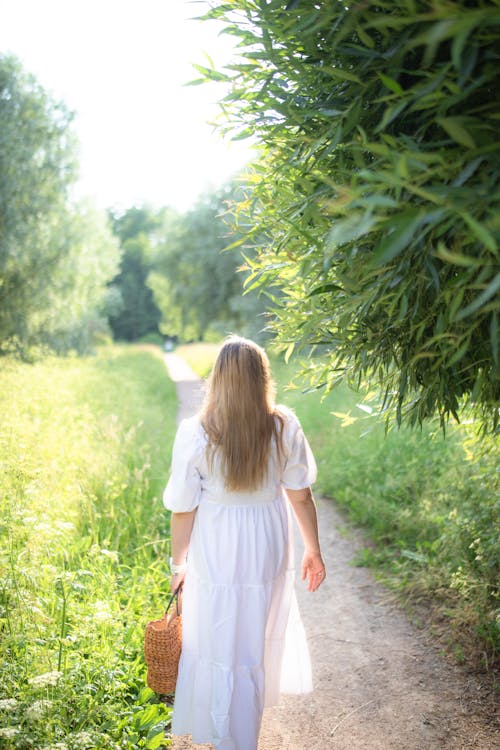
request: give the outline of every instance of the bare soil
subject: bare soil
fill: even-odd
[[[297,586],[298,599],[310,646],[315,687],[313,693],[300,696],[282,696],[280,704],[265,711],[258,750],[500,750],[500,725],[495,697],[487,681],[448,661],[426,627],[419,629],[410,622],[391,592],[378,583],[369,569],[352,565],[357,552],[369,543],[364,533],[350,524],[331,500],[320,497],[317,501],[323,553],[327,568],[327,580],[316,593],[310,594],[298,579]],[[180,406],[179,419],[196,411],[200,401],[201,383],[180,358],[168,353],[165,358],[170,375],[177,385]],[[211,745],[195,745],[186,738],[176,738],[173,743],[175,750],[200,750]],[[296,559],[300,563],[301,543],[296,538]]]

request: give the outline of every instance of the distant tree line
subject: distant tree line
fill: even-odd
[[[242,298],[243,274],[238,272],[244,262],[241,252],[221,252],[239,236],[227,220],[227,205],[240,189],[231,185],[204,195],[193,208],[182,214],[170,208],[133,207],[121,212],[96,210],[89,202],[72,200],[71,192],[78,175],[75,138],[72,128],[73,115],[63,103],[55,101],[12,56],[0,56],[0,353],[15,352],[26,357],[41,347],[63,353],[71,349],[83,352],[111,335],[117,340],[128,341],[169,336],[184,340],[197,340],[235,330],[258,337],[265,323],[260,313],[264,311],[263,297],[255,293]]]

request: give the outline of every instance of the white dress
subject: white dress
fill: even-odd
[[[174,704],[172,730],[174,735],[191,734],[195,743],[213,743],[218,750],[256,750],[263,708],[277,703],[280,692],[303,693],[312,690],[311,668],[306,638],[298,610],[294,589],[293,540],[290,507],[282,488],[299,489],[308,487],[316,479],[316,464],[297,417],[287,407],[279,406],[285,422],[283,437],[284,456],[280,463],[273,443],[268,478],[260,490],[249,492],[227,491],[216,462],[209,472],[206,456],[206,435],[197,415],[181,422],[174,442],[171,475],[163,496],[164,507],[176,513],[197,510],[190,542],[183,594],[183,645]]]

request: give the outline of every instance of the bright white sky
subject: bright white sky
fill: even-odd
[[[209,54],[217,67],[230,59],[233,42],[227,35],[218,36],[221,27],[212,22],[201,23],[190,19],[202,13],[207,4],[185,0],[0,0],[0,53],[13,52],[23,64],[55,98],[64,100],[76,114],[75,128],[80,142],[80,170],[79,195],[93,196],[98,206],[120,208],[147,203],[157,206],[169,205],[185,211],[206,188],[221,184],[254,156],[249,143],[222,140],[208,123],[218,112],[217,101],[225,91],[220,83],[184,88],[186,82],[198,77],[191,63],[206,64],[205,52]]]

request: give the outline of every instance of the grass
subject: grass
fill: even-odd
[[[220,344],[204,342],[182,345],[176,348],[176,353],[180,356],[185,359],[190,366],[199,377],[204,378],[208,376],[211,370],[216,357],[220,348]]]
[[[91,358],[51,358],[31,366],[3,358],[0,376],[1,539],[0,558],[0,656],[0,744],[6,748],[40,748],[58,750],[78,748],[156,748],[161,744],[171,711],[146,687],[142,643],[145,622],[161,613],[167,592],[168,527],[160,497],[167,475],[177,407],[175,392],[161,360],[148,351],[114,346]]]
[[[367,529],[373,542],[358,556],[358,563],[374,567],[384,582],[399,592],[401,599],[415,610],[424,610],[426,618],[438,623],[441,637],[461,660],[482,661],[487,668],[496,657],[500,646],[498,585],[500,544],[498,518],[499,509],[498,448],[475,435],[470,425],[450,425],[445,439],[437,423],[430,423],[422,430],[400,429],[384,434],[384,427],[359,408],[360,395],[340,386],[324,398],[318,391],[304,392],[303,386],[288,387],[295,378],[297,365],[272,356],[272,369],[278,388],[278,399],[295,409],[313,448],[319,471],[315,492],[330,497],[347,510],[351,519]],[[210,369],[207,354],[215,358],[217,350],[212,347],[203,350],[203,370]],[[179,353],[195,362],[198,351],[196,347],[184,347]]]

